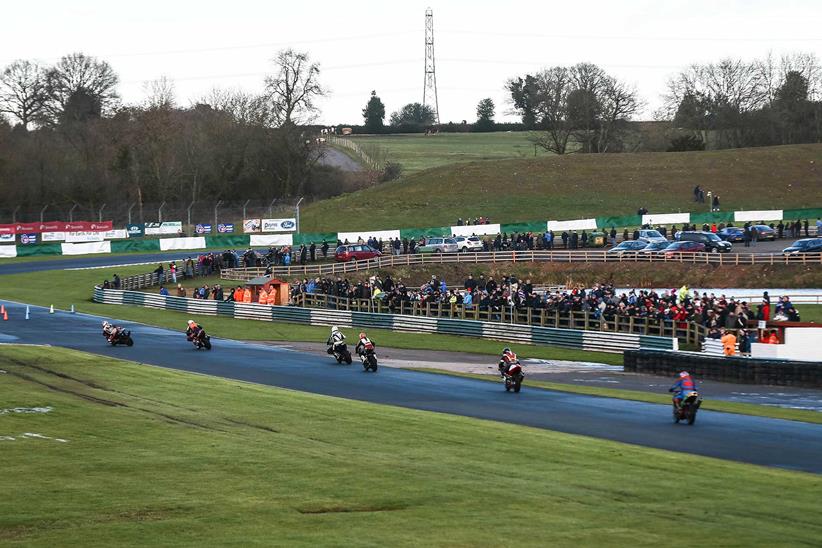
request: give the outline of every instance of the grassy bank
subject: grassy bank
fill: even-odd
[[[715,545],[812,545],[822,533],[816,509],[822,481],[818,476],[716,460],[504,424],[323,397],[166,370],[59,349],[1,347],[0,366],[4,371],[4,406],[13,407],[51,406],[49,414],[0,414],[0,430],[15,441],[3,440],[5,496],[0,499],[0,543],[50,546],[186,545],[191,546],[238,544],[395,546],[428,545],[580,545],[608,543],[657,546],[671,539],[671,494],[677,491],[676,528],[687,531],[690,542]],[[515,472],[501,477],[501,465]],[[23,437],[23,433],[38,434],[46,438]]]
[[[822,203],[822,144],[702,152],[666,153],[545,155],[534,159],[501,159],[444,165],[410,174],[397,181],[308,205],[301,211],[301,228],[305,231],[339,230],[339,212],[345,212],[346,230],[382,229],[455,224],[458,217],[490,216],[494,222],[519,222],[527,220],[568,219],[635,214],[639,207],[646,207],[652,212],[707,211],[707,206],[692,202],[692,189],[697,184],[720,195],[722,210],[820,207]],[[378,138],[404,140],[417,143],[415,154],[436,156],[435,148],[444,142],[441,136],[401,136]],[[472,150],[471,145],[463,144],[455,147]]]

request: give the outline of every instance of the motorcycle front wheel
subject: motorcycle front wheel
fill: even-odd
[[[695,407],[691,407],[688,411],[687,416],[687,424],[689,425],[693,425],[695,421],[697,410]]]
[[[351,352],[346,352],[345,357],[345,361],[347,365],[351,365],[352,363],[352,357],[350,353]]]
[[[134,342],[132,338],[130,337],[129,336],[126,340],[126,345],[129,347],[133,346]]]
[[[514,391],[515,393],[519,393],[521,390],[522,383],[522,379],[518,379],[515,383],[514,387]]]

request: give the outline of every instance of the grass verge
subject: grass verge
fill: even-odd
[[[703,401],[701,408],[706,410],[805,422],[822,424],[822,413],[812,411],[768,406],[753,404],[708,399]],[[578,385],[536,380],[528,378],[525,383],[529,386],[564,392],[668,405],[672,402],[670,395],[631,390]],[[497,376],[457,372],[445,370],[426,368],[406,368],[416,371],[463,377],[493,382],[500,382]]]
[[[167,370],[60,349],[0,346],[0,366],[4,371],[4,407],[52,406],[48,414],[0,414],[0,432],[16,440],[4,440],[4,497],[0,498],[0,542],[47,546],[156,544],[190,546],[238,544],[397,546],[442,545],[564,545],[621,544],[657,546],[669,541],[673,517],[692,542],[713,545],[814,545],[822,533],[817,506],[822,479],[814,475],[735,463],[505,424],[318,396]],[[26,432],[66,441],[21,436]]]

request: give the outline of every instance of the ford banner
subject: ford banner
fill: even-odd
[[[294,232],[296,229],[296,218],[288,218],[284,219],[262,219],[262,232]]]

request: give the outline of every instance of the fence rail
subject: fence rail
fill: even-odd
[[[507,341],[512,343],[552,345],[598,352],[620,353],[625,350],[643,348],[667,350],[678,350],[677,338],[634,333],[600,332],[575,329],[559,329],[532,325],[477,321],[458,318],[417,316],[330,309],[318,309],[216,301],[167,296],[137,291],[103,289],[96,287],[93,293],[93,301],[105,304],[130,305],[172,310],[196,314],[268,321],[293,322],[314,325],[336,325],[346,327],[376,328],[402,332],[437,333]]]
[[[680,253],[669,256],[648,255],[640,253],[616,254],[603,251],[535,251],[514,251],[391,255],[386,255],[373,259],[340,263],[328,263],[272,267],[271,273],[276,276],[313,275],[332,275],[383,268],[401,266],[468,263],[473,264],[504,262],[612,263],[659,263],[698,264],[725,266],[770,265],[794,264],[809,265],[822,265],[822,252],[796,255],[761,254]],[[229,280],[245,280],[265,274],[266,268],[248,268],[244,269],[224,269],[223,278]]]

